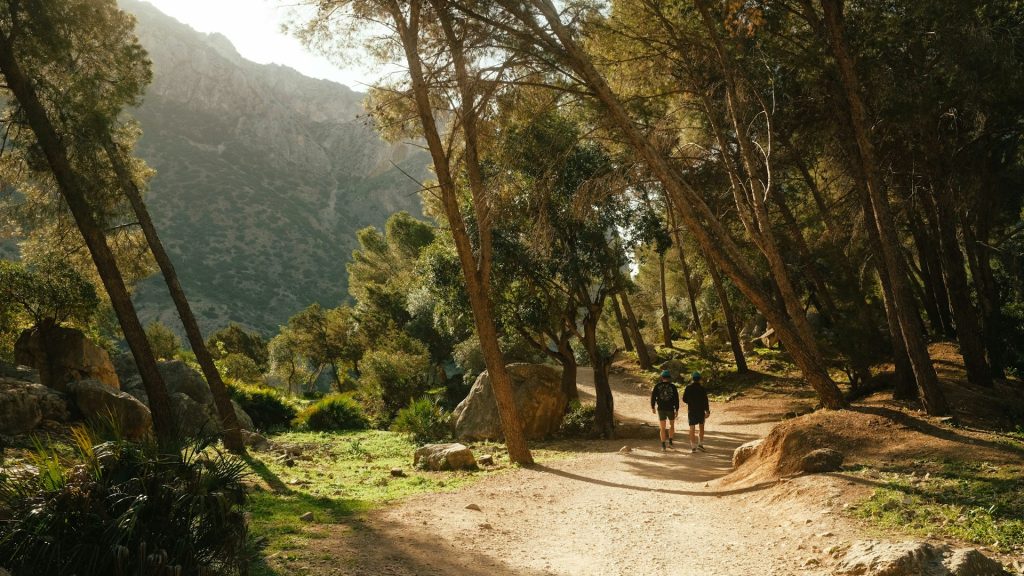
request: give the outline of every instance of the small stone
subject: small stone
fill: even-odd
[[[295,467],[295,460],[289,457],[284,460],[284,464],[288,467]]]
[[[481,511],[481,507],[478,505],[474,503],[470,503],[464,508],[468,510]]]
[[[482,465],[490,466],[494,465],[494,459],[493,455],[486,454],[479,457],[478,463]]]
[[[817,533],[817,537],[822,538],[832,537],[833,533],[828,531],[818,534]]]
[[[628,446],[622,446],[619,450],[618,452],[622,454],[627,454],[632,452],[632,448]]]
[[[313,522],[314,520],[314,516],[313,512],[306,512],[299,517],[300,520],[304,522]]]
[[[394,477],[406,477],[406,474],[403,469],[399,468],[392,468],[390,472],[391,476]]]
[[[481,523],[480,525],[479,523],[479,528],[485,530],[492,530],[493,528],[491,524],[489,523]]]

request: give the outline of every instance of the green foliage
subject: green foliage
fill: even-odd
[[[398,412],[391,426],[391,430],[407,434],[416,442],[420,444],[448,440],[452,437],[451,416],[438,402],[425,396],[420,398]]]
[[[297,415],[296,409],[275,389],[265,386],[255,386],[238,383],[230,383],[228,389],[232,399],[236,401],[252,419],[256,428],[262,431],[273,431],[288,428]]]
[[[233,323],[226,327],[212,334],[207,340],[207,346],[214,358],[219,360],[233,354],[238,354],[250,359],[255,366],[258,373],[265,372],[269,366],[269,355],[267,343],[259,333],[247,331]]]
[[[365,355],[361,364],[362,372],[359,385],[360,398],[379,425],[388,422],[396,415],[399,410],[424,393],[429,385],[428,375],[431,368],[429,356],[423,344],[400,332],[392,333],[381,348],[369,352]]]
[[[24,263],[5,260],[0,260],[0,314],[21,316],[36,327],[45,323],[59,324],[70,321],[83,325],[88,324],[98,307],[99,301],[94,286],[65,262],[49,259],[34,263]]]
[[[153,321],[145,329],[146,336],[155,357],[159,360],[169,360],[174,358],[181,348],[181,342],[177,335],[173,332],[165,325],[158,321]]]
[[[595,412],[596,406],[593,404],[585,404],[575,401],[570,406],[569,410],[565,416],[558,432],[560,436],[568,438],[590,439],[598,437],[598,432],[595,422]]]
[[[113,441],[97,444],[93,434],[76,428],[74,454],[66,457],[52,445],[39,445],[34,457],[41,474],[25,476],[0,476],[0,515],[10,519],[0,524],[0,564],[18,574],[143,574],[143,554],[165,554],[168,566],[180,566],[185,574],[205,570],[226,574],[243,573],[248,560],[246,541],[247,527],[241,508],[245,498],[243,462],[198,440],[171,454],[159,454],[153,445]]]
[[[320,400],[300,412],[294,423],[296,426],[315,431],[330,431],[357,430],[366,428],[367,422],[360,405],[350,395],[334,394]]]
[[[259,381],[262,374],[258,366],[250,357],[240,353],[229,353],[214,361],[221,374],[228,377],[248,383],[253,383]]]
[[[986,463],[953,461],[940,464],[924,463],[912,475],[896,472],[884,473],[885,484],[854,509],[854,514],[889,529],[917,534],[941,534],[1013,553],[1024,552],[1024,470],[1019,466],[996,466]],[[929,478],[916,476],[928,470]]]

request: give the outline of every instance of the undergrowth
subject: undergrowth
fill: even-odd
[[[853,508],[853,514],[885,529],[919,535],[941,535],[995,548],[1005,552],[1024,552],[1024,467],[960,461],[916,463],[915,472],[891,471],[882,473],[884,482],[868,499]]]

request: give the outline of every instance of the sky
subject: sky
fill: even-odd
[[[310,77],[333,80],[359,91],[365,91],[378,74],[375,70],[357,66],[340,68],[322,56],[311,53],[297,40],[281,32],[280,27],[288,12],[287,4],[294,4],[294,0],[145,0],[166,14],[204,33],[219,32],[228,38],[244,58],[259,63],[276,63],[291,67]]]

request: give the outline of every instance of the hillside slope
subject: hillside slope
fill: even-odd
[[[136,152],[157,170],[147,201],[203,328],[210,331],[234,321],[271,333],[292,314],[315,301],[332,306],[342,299],[346,291],[345,263],[355,245],[355,231],[368,225],[382,225],[389,214],[399,210],[420,213],[417,186],[402,171],[423,176],[429,159],[413,147],[385,144],[360,117],[363,95],[336,83],[305,77],[288,67],[256,64],[243,59],[224,36],[201,34],[137,0],[121,0],[121,6],[138,17],[137,34],[153,60],[154,80],[135,115],[145,132]],[[147,280],[137,291],[136,302],[145,321],[157,318],[178,329],[173,308],[158,277]]]

